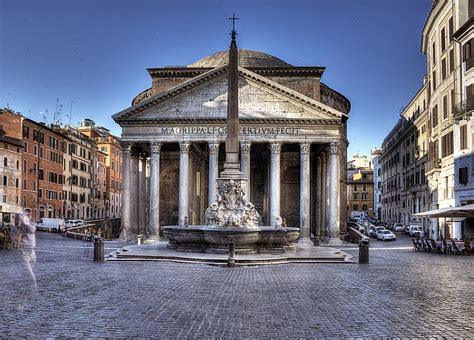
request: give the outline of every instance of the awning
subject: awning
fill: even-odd
[[[0,213],[22,213],[22,207],[6,203],[1,203],[0,206]]]
[[[439,218],[437,217],[453,218],[457,217],[464,218],[474,218],[474,204],[467,205],[458,207],[450,207],[437,209],[419,213],[412,215],[416,217],[429,218]]]

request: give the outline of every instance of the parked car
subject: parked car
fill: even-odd
[[[377,234],[377,239],[385,241],[390,240],[396,240],[396,236],[390,231],[388,230],[382,230],[378,233]]]
[[[410,225],[409,230],[409,235],[413,237],[418,237],[423,230],[423,228],[421,226],[417,225]]]
[[[40,218],[37,223],[37,229],[40,230],[52,232],[53,231],[57,232],[61,232],[64,228],[65,227],[65,223],[64,219],[54,218]]]
[[[398,232],[400,232],[404,230],[404,225],[400,223],[396,223],[394,226],[393,231]]]
[[[383,227],[375,227],[375,233],[374,237],[378,239],[378,237],[379,233],[380,233],[384,230],[388,230]]]
[[[77,219],[72,219],[70,220],[66,220],[65,225],[65,227],[70,228],[80,226],[85,224],[84,220]]]

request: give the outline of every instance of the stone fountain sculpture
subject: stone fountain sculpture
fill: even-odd
[[[299,236],[299,228],[293,228],[277,226],[258,226],[260,216],[253,205],[248,199],[246,193],[247,180],[240,171],[239,152],[238,82],[238,55],[236,41],[236,30],[232,29],[232,39],[229,54],[228,80],[227,127],[226,144],[225,142],[226,159],[223,171],[218,180],[216,200],[210,204],[205,213],[206,226],[168,226],[164,228],[164,235],[168,237],[170,241],[167,247],[184,251],[213,252],[227,252],[230,243],[234,245],[237,253],[272,252],[282,252],[294,248],[293,243]]]

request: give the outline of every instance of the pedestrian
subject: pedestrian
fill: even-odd
[[[36,262],[36,251],[35,253],[36,245],[36,237],[35,233],[36,231],[36,227],[30,220],[30,211],[25,211],[22,216],[20,225],[21,235],[21,251],[23,260],[29,272],[35,286],[36,288],[36,278],[35,274],[33,270]]]

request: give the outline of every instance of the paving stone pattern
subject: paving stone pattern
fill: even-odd
[[[130,262],[96,263],[91,260],[93,251],[81,242],[64,238],[55,234],[39,233],[36,268],[37,291],[17,251],[0,251],[0,285],[3,293],[0,305],[0,338],[35,337],[129,337],[186,338],[302,338],[329,337],[452,337],[473,338],[474,313],[473,309],[474,293],[473,256],[468,257],[418,253],[408,249],[380,249],[371,252],[370,265],[346,264],[299,264],[233,268],[163,262]],[[106,243],[109,250],[118,244]]]

